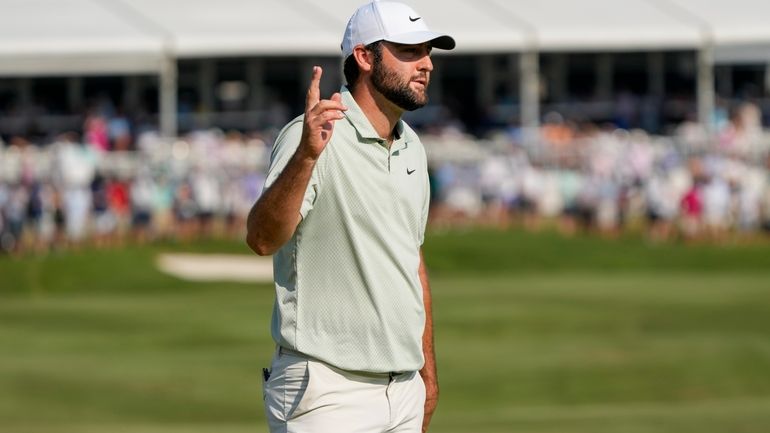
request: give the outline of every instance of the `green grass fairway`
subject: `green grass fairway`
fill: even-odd
[[[766,433],[770,428],[770,245],[716,247],[648,244],[638,239],[607,241],[582,237],[567,239],[551,233],[472,231],[429,235],[425,248],[433,284],[441,398],[432,433],[688,433]],[[161,274],[152,265],[160,251],[249,252],[238,243],[204,242],[188,246],[160,245],[117,251],[89,251],[20,259],[0,257],[0,433],[226,433],[267,432],[262,415],[260,371],[273,353],[268,328],[273,289],[268,284],[190,283]]]

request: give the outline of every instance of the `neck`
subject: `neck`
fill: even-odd
[[[393,139],[393,130],[405,111],[388,100],[380,93],[370,85],[369,81],[361,80],[354,88],[351,93],[357,103],[380,137],[391,143]]]

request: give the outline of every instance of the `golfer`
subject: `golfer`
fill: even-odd
[[[319,85],[323,70],[314,66],[303,115],[288,123],[276,139],[264,192],[249,213],[247,243],[259,255],[273,255],[276,297],[270,331],[278,346],[269,370],[265,368],[264,399],[270,431],[300,433],[425,432],[438,402],[438,385],[432,335],[431,294],[421,250],[429,206],[429,186],[425,151],[416,133],[401,119],[402,113],[424,107],[433,66],[430,56],[432,48],[453,49],[456,42],[449,36],[429,30],[424,17],[402,3],[374,1],[357,9],[347,24],[341,46],[347,85],[328,99],[321,99]]]

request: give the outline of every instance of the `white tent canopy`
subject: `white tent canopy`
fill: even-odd
[[[700,27],[705,44],[711,44],[714,49],[714,63],[770,63],[770,27],[767,22],[770,17],[770,2],[754,0],[732,0],[728,2],[716,0],[668,0],[673,5],[687,12]]]
[[[135,26],[125,18],[104,7],[102,3],[90,0],[0,0],[0,15],[3,19],[3,24],[0,28],[0,75],[30,75],[153,72],[158,71],[163,51],[163,40],[156,35]]]
[[[131,0],[130,5],[155,25],[168,33],[173,51],[177,57],[227,56],[257,54],[261,55],[282,54],[303,55],[330,54],[338,47],[345,18],[324,15],[324,10],[314,2],[291,0],[282,1],[236,0],[203,1],[165,0]]]
[[[526,23],[531,30],[533,48],[539,51],[585,51],[693,48],[701,44],[698,29],[679,20],[662,9],[654,1],[640,0],[585,0],[577,1],[555,0],[487,0],[502,12],[510,16],[517,17],[519,22]]]
[[[161,123],[167,136],[175,133],[176,59],[227,56],[263,56],[268,55],[337,56],[345,24],[349,16],[364,0],[197,0],[0,0],[0,15],[4,19],[0,31],[0,76],[23,76],[156,73],[161,77]],[[699,109],[704,120],[713,102],[712,67],[714,62],[729,61],[770,63],[770,2],[765,0],[591,0],[404,0],[425,16],[432,28],[450,33],[457,40],[457,49],[449,54],[490,53],[523,53],[520,72],[523,100],[530,126],[535,126],[537,115],[537,53],[545,51],[621,51],[688,49],[698,50]]]
[[[4,25],[0,27],[0,75],[26,75],[147,72],[159,70],[164,57],[184,58],[247,55],[337,55],[346,19],[363,0],[329,0],[322,2],[311,0],[115,0],[0,0],[0,12]],[[718,51],[743,50],[743,55],[758,53],[760,61],[766,61],[762,47],[770,46],[770,2],[762,0],[734,0],[727,2],[712,0],[538,0],[410,0],[415,9],[425,15],[431,27],[451,33],[458,42],[456,53],[500,52],[671,49],[696,49],[709,43]]]
[[[770,2],[759,0],[666,0],[691,14],[699,20],[707,33],[707,37],[712,38],[715,46],[728,45],[757,44],[761,43],[770,44],[770,27],[767,22],[770,18]]]

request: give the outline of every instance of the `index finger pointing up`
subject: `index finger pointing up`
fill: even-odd
[[[306,104],[306,111],[312,109],[315,105],[319,103],[320,99],[320,80],[322,73],[322,68],[319,66],[313,66],[313,72],[309,88],[307,93]]]

